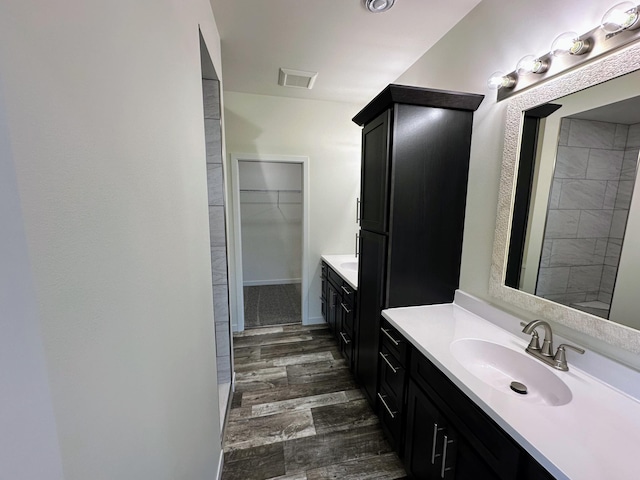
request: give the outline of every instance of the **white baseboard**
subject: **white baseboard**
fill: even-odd
[[[303,279],[299,278],[292,279],[282,279],[266,280],[244,281],[243,284],[245,286],[256,286],[269,285],[290,284],[301,283]]]
[[[325,319],[321,316],[317,317],[309,317],[305,323],[303,324],[308,325],[314,325],[321,324],[325,323]]]

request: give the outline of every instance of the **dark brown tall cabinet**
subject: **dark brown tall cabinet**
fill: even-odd
[[[372,405],[376,406],[379,359],[380,312],[383,308],[451,302],[458,286],[473,114],[483,99],[482,95],[450,92],[397,85],[390,85],[352,119],[363,128],[362,144],[360,261],[358,285],[358,322],[356,330],[356,374]]]

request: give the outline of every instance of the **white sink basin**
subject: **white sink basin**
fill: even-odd
[[[552,406],[560,406],[569,403],[572,398],[572,393],[565,383],[547,367],[534,358],[498,344],[478,339],[467,338],[458,340],[451,344],[450,349],[455,359],[459,362],[472,374],[490,386],[506,394],[517,397],[527,402]],[[513,391],[510,387],[512,381],[520,382],[525,385],[528,393],[524,395]]]
[[[346,270],[353,271],[358,271],[358,262],[356,261],[351,261],[349,262],[344,262],[340,264],[340,267]]]

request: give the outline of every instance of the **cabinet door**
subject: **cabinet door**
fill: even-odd
[[[499,480],[499,476],[488,467],[481,457],[457,431],[450,426],[448,421],[428,397],[414,382],[410,381],[408,390],[406,440],[405,453],[405,467],[409,478],[424,480],[439,479],[449,480],[453,479],[460,480]]]
[[[336,329],[337,311],[336,307],[338,303],[338,295],[334,286],[329,282],[327,282],[327,298],[326,300],[327,304],[326,308],[327,312],[326,320],[330,330],[335,334],[337,334]]]
[[[361,229],[382,233],[387,233],[388,198],[389,186],[389,121],[390,115],[389,110],[385,112],[370,122],[363,128],[362,137],[362,162],[361,185]]]
[[[377,390],[380,315],[384,298],[384,289],[386,246],[387,240],[385,235],[377,234],[362,230],[360,236],[360,261],[357,302],[358,318],[356,340],[356,376],[364,388],[371,405],[375,407]]]

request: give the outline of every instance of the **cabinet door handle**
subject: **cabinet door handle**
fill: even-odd
[[[391,417],[393,419],[395,418],[395,414],[398,412],[394,412],[391,410],[381,394],[379,393],[377,394],[380,400]]]
[[[355,252],[355,257],[357,258],[359,255],[359,250],[358,252],[359,244],[359,239],[360,235],[358,234],[356,234],[355,239],[356,239]]]
[[[432,465],[435,464],[435,460],[437,456],[441,456],[440,455],[436,455],[437,441],[438,432],[439,432],[445,429],[444,428],[440,428],[437,423],[434,423],[433,428],[432,452],[431,457],[431,461]]]
[[[359,226],[361,220],[361,216],[360,212],[361,202],[359,198],[357,198],[356,207],[356,222]]]
[[[348,345],[350,342],[351,344],[351,340],[347,339],[342,331],[341,333],[340,331],[340,335],[344,343]]]
[[[381,331],[392,341],[395,346],[399,346],[399,341],[393,338],[390,334],[388,329],[382,328],[381,327]]]
[[[441,478],[445,480],[445,472],[451,470],[451,468],[450,467],[446,467],[447,453],[448,444],[453,443],[453,440],[449,440],[447,435],[444,435],[444,441],[442,457],[441,474]]]
[[[351,310],[350,310],[346,307],[344,303],[341,303],[341,306],[346,313],[351,313]]]
[[[345,286],[341,286],[341,288],[344,292],[347,295],[351,295],[352,293],[352,291],[351,291],[347,288]]]
[[[381,352],[379,352],[380,357],[382,358],[393,372],[394,374],[397,373],[397,368],[392,365],[387,358],[388,354],[385,354]]]

